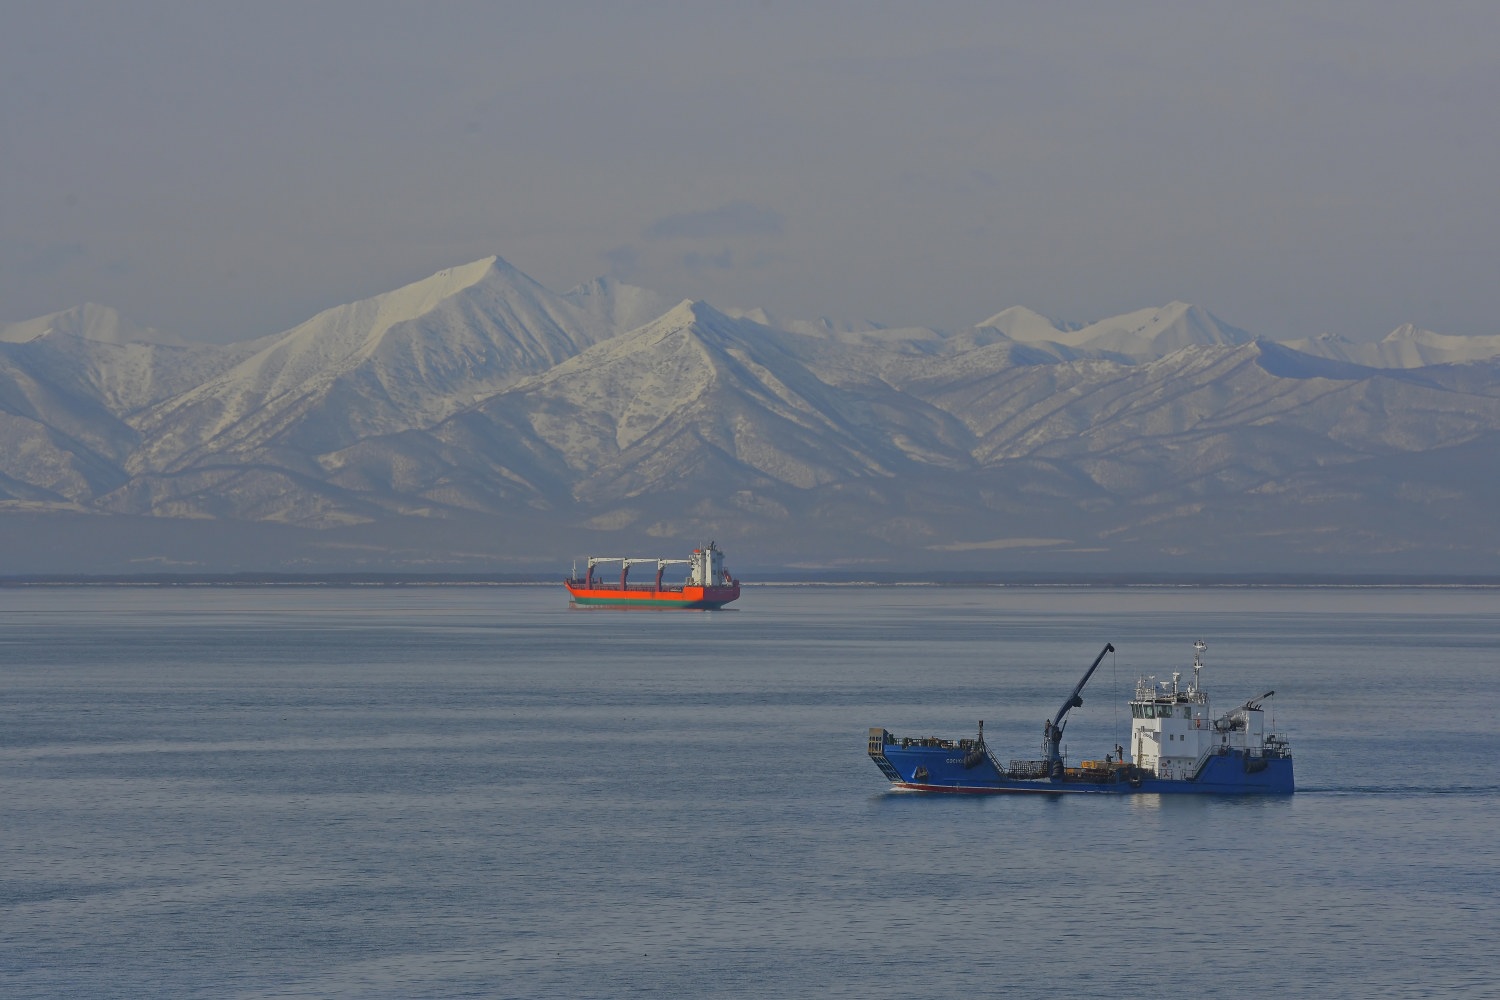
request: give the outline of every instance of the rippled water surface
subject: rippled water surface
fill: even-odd
[[[738,605],[717,613],[570,609],[559,587],[0,589],[0,995],[34,996],[611,997],[628,995],[753,997],[1126,996],[1492,996],[1500,865],[1500,591],[1457,589],[1288,589],[748,588]],[[1209,642],[1203,681],[1220,711],[1274,688],[1275,723],[1292,737],[1299,792],[1270,800],[893,795],[864,751],[870,725],[905,735],[971,736],[979,718],[1000,756],[1034,756],[1042,726],[1107,640],[1113,644],[1067,729],[1073,759],[1125,742],[1124,700],[1139,674],[1187,671],[1194,638]]]

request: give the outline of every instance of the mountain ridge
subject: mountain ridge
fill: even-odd
[[[351,566],[512,564],[528,547],[708,536],[792,561],[858,559],[963,568],[1002,553],[1009,566],[1046,565],[1048,560],[1170,568],[1180,560],[1296,571],[1311,560],[1378,569],[1398,563],[1471,571],[1500,557],[1492,490],[1457,459],[1500,435],[1500,338],[1453,338],[1405,325],[1366,350],[1325,339],[1273,344],[1182,301],[1075,326],[1014,306],[967,330],[889,329],[858,321],[780,319],[765,310],[722,309],[601,278],[556,295],[496,255],[443,271],[370,299],[331,308],[284,332],[233,345],[175,345],[136,337],[131,322],[98,306],[6,326],[0,342],[0,534],[41,514],[93,518],[78,534],[127,560],[164,558],[161,536],[138,525],[201,523],[227,554],[258,523]],[[275,546],[234,556],[271,570],[314,558]],[[1439,524],[1416,523],[1430,507]]]

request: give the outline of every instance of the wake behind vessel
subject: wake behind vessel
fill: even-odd
[[[1170,682],[1142,677],[1129,704],[1131,713],[1130,749],[1117,745],[1102,759],[1083,760],[1075,767],[1068,766],[1061,743],[1068,711],[1082,704],[1081,691],[1106,655],[1115,649],[1107,644],[1051,720],[1044,725],[1041,759],[1013,759],[1003,763],[986,745],[982,720],[976,739],[897,738],[881,727],[870,728],[867,753],[896,788],[924,791],[976,793],[1070,793],[1273,794],[1294,792],[1293,761],[1285,738],[1267,730],[1262,703],[1275,692],[1268,692],[1216,717],[1199,683],[1205,642],[1196,642],[1192,679],[1184,688],[1180,671],[1172,673]]]
[[[741,584],[726,569],[723,552],[711,541],[706,548],[694,549],[688,559],[612,557],[588,557],[585,576],[580,579],[575,572],[565,583],[573,602],[579,605],[604,605],[668,608],[719,609],[738,598]],[[649,564],[656,566],[652,583],[628,583],[628,576],[632,565]],[[663,583],[664,572],[671,565],[688,565],[688,575],[683,583],[674,585]],[[595,567],[605,563],[620,563],[618,584],[595,575]]]

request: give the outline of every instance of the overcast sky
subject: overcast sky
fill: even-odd
[[[720,306],[958,329],[1014,304],[1080,322],[1181,298],[1259,335],[1282,338],[1327,332],[1371,340],[1408,321],[1448,334],[1500,334],[1500,3],[1467,3],[627,3],[28,3],[0,0],[0,321],[21,320],[88,301],[114,306],[135,321],[193,339],[231,340],[281,331],[317,312],[495,253],[557,292],[601,274]]]

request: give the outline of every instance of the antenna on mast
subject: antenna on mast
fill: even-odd
[[[1199,688],[1199,676],[1203,666],[1202,659],[1203,653],[1207,647],[1207,643],[1200,639],[1194,642],[1195,657],[1193,665],[1194,677],[1194,682],[1193,686],[1195,691]]]

